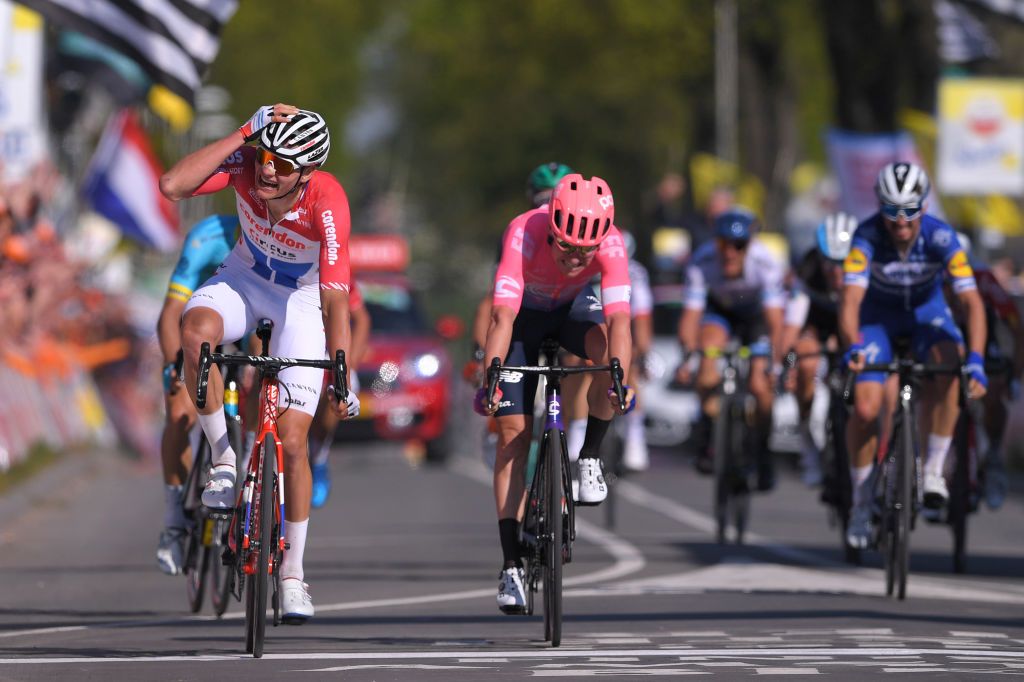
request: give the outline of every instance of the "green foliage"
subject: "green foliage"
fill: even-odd
[[[426,201],[427,214],[447,231],[469,239],[493,241],[510,218],[525,209],[523,188],[527,172],[539,163],[557,159],[586,174],[607,178],[618,198],[618,222],[627,228],[639,220],[639,197],[672,160],[681,165],[684,151],[693,148],[697,100],[705,99],[711,88],[710,72],[712,16],[708,2],[605,0],[451,2],[444,0],[421,0],[408,4],[407,29],[396,46],[400,57],[395,91],[415,170],[411,190]]]

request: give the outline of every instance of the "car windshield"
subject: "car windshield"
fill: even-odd
[[[370,282],[360,282],[359,286],[368,312],[371,316],[373,332],[390,335],[407,336],[421,335],[430,331],[425,322],[416,298],[407,288],[398,284]]]

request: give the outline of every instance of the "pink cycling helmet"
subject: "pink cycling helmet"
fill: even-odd
[[[562,178],[554,189],[549,205],[550,221],[549,226],[552,234],[555,238],[575,246],[584,247],[595,246],[601,243],[609,232],[614,218],[614,202],[610,188],[604,180],[596,176],[586,181],[581,174],[570,174]]]

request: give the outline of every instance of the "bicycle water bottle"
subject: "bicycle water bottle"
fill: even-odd
[[[224,409],[226,417],[234,418],[238,416],[238,410],[239,394],[236,382],[232,380],[228,382],[224,395]]]

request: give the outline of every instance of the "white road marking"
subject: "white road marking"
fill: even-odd
[[[936,648],[905,649],[901,648],[836,648],[816,647],[803,649],[781,648],[738,648],[690,649],[677,647],[665,649],[629,649],[601,651],[603,657],[676,658],[681,662],[694,662],[717,658],[732,661],[739,659],[768,660],[826,656],[859,658],[923,656],[947,658],[970,656],[976,660],[1009,659],[1015,661],[1024,661],[1024,650],[982,651]],[[593,650],[539,649],[533,650],[482,651],[398,651],[266,653],[263,661],[357,660],[384,661],[417,660],[464,660],[468,662],[480,662],[493,658],[546,660],[553,659],[588,659],[594,655]],[[0,658],[0,665],[97,664],[163,662],[226,661],[251,660],[251,656],[239,654],[235,655],[205,655],[90,657],[42,657]],[[885,664],[884,660],[871,665]]]
[[[615,534],[577,517],[578,536],[596,545],[613,557],[614,564],[590,573],[568,577],[562,582],[568,587],[617,579],[641,571],[647,562],[638,548]],[[494,589],[490,587],[436,594],[330,603],[316,606],[317,614],[324,613],[454,601],[459,600],[483,598],[494,595]],[[18,631],[0,634],[4,637],[13,637],[106,627],[122,627],[143,621],[127,621],[123,622]],[[451,470],[484,484],[491,485],[490,473],[480,462],[462,462]],[[169,625],[199,621],[214,620],[214,616],[192,616],[159,621],[145,621],[147,625],[162,624]],[[244,619],[244,610],[233,610],[224,614],[223,619]]]
[[[6,638],[19,636],[36,635],[83,630],[88,626],[80,625],[78,626],[65,626],[16,631],[0,633],[0,638]]]

